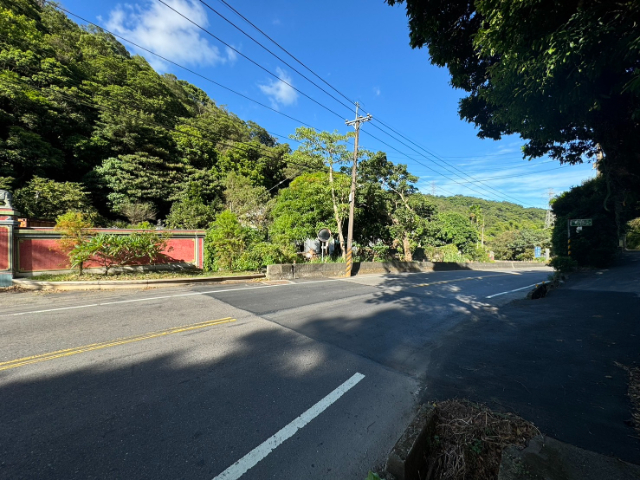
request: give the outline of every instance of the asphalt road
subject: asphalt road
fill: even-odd
[[[587,353],[559,349],[573,335],[569,327],[541,315],[553,315],[548,302],[532,316],[528,305],[508,303],[525,295],[528,286],[546,279],[549,271],[489,272],[465,271],[358,277],[347,280],[298,281],[118,292],[0,295],[0,371],[0,478],[79,478],[298,479],[363,479],[370,468],[382,462],[422,401],[457,396],[492,402],[554,427],[561,436],[582,436],[580,428],[564,429],[557,416],[578,415],[558,399],[559,388],[583,388],[562,376],[567,373],[549,352],[558,349],[578,374]],[[628,364],[639,351],[631,302],[638,295],[627,293],[621,304],[626,329],[619,359]],[[587,336],[602,322],[595,320],[578,328],[589,352],[604,356],[613,346]],[[612,385],[601,379],[603,397],[591,402],[607,406],[608,397],[624,397],[624,374],[620,368],[614,374],[615,396],[608,391]],[[633,462],[637,452],[629,441],[623,448],[610,447],[610,452]],[[597,300],[598,285],[591,293],[590,311],[612,312]],[[607,424],[628,413],[620,401]],[[599,362],[593,374],[609,376],[610,365]],[[621,337],[613,323],[609,323],[610,336]],[[630,433],[621,428],[606,438]],[[542,361],[542,371],[529,362]]]

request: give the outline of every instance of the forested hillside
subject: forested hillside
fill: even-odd
[[[79,26],[51,6],[27,0],[0,0],[0,187],[13,192],[17,209],[27,217],[54,219],[68,211],[84,212],[96,225],[133,224],[158,219],[175,228],[208,228],[217,231],[218,247],[212,246],[210,259],[228,252],[252,267],[271,259],[291,258],[295,247],[323,227],[331,228],[339,245],[344,245],[347,219],[350,153],[349,136],[300,127],[290,135],[299,145],[294,152],[288,144],[281,144],[262,127],[250,121],[244,121],[215,102],[204,91],[170,74],[159,75],[141,56],[133,56],[109,33]],[[548,243],[548,232],[543,231],[544,211],[468,197],[434,197],[417,192],[415,178],[404,165],[390,163],[383,152],[361,152],[357,197],[355,238],[362,258],[383,259],[398,255],[407,260],[419,255],[452,260],[466,258],[485,259],[491,247],[502,258],[531,258],[533,246]]]

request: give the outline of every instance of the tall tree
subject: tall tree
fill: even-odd
[[[338,188],[336,180],[336,171],[350,160],[351,155],[347,148],[346,142],[353,134],[342,135],[337,132],[317,132],[314,128],[299,127],[291,138],[301,143],[297,150],[292,154],[293,163],[304,165],[314,166],[321,162],[327,169],[332,203],[336,228],[343,258],[346,259],[346,251],[345,240],[343,231],[346,213],[343,208],[345,200]]]
[[[518,133],[527,141],[523,150],[526,157],[537,157],[547,154],[561,162],[580,163],[586,157],[593,158],[601,145],[605,158],[599,165],[613,194],[608,197],[605,208],[622,207],[626,194],[640,188],[640,30],[636,27],[640,21],[640,3],[634,0],[587,1],[579,0],[550,1],[546,0],[507,1],[501,0],[406,0],[411,46],[417,48],[428,47],[432,63],[449,68],[452,85],[469,93],[461,100],[459,114],[479,128],[479,137],[498,139],[504,134]],[[386,0],[390,6],[405,0]]]

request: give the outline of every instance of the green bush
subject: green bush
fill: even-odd
[[[229,210],[225,210],[218,215],[206,234],[204,248],[205,252],[204,267],[204,271],[215,271],[224,270],[233,271],[245,249],[247,245],[247,237],[249,233],[247,228],[241,226],[236,215]]]
[[[490,260],[489,254],[485,248],[480,246],[481,247],[475,247],[471,250],[469,254],[470,258],[474,261],[481,262],[489,262]]]
[[[578,264],[575,260],[570,257],[566,256],[557,256],[550,261],[550,265],[558,272],[565,273],[573,271],[577,268]]]
[[[166,239],[153,232],[137,232],[129,235],[106,234],[101,233],[92,237],[86,242],[76,245],[70,254],[71,263],[74,268],[90,260],[98,262],[105,270],[104,275],[108,274],[109,269],[117,266],[134,265],[144,263],[155,263],[166,246]]]
[[[261,242],[250,245],[234,263],[233,268],[239,271],[257,271],[269,265],[285,263],[290,263],[294,257],[290,252],[284,252],[279,246],[265,242]]]
[[[453,244],[448,244],[441,247],[425,247],[424,252],[429,261],[434,262],[453,262],[460,263],[468,261],[466,257],[460,253],[457,246]]]

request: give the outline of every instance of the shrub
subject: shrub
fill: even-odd
[[[577,268],[578,264],[575,260],[570,257],[566,256],[557,256],[550,261],[550,265],[558,272],[565,273],[573,271]]]
[[[234,265],[239,259],[246,247],[246,238],[248,234],[247,229],[241,226],[236,215],[229,210],[225,210],[218,215],[208,231],[205,238],[205,254],[204,269],[207,271],[215,271],[223,269],[233,271]]]
[[[77,246],[88,242],[92,233],[93,222],[91,216],[85,213],[74,211],[70,211],[57,217],[54,229],[62,234],[61,239],[57,241],[58,245],[62,251],[68,255],[72,268],[78,268],[80,276],[83,274],[83,267],[88,258],[86,253],[79,253],[83,249],[76,249]]]
[[[467,260],[464,255],[459,252],[457,247],[453,244],[449,244],[441,247],[425,247],[424,252],[428,259],[433,262],[466,262]]]
[[[241,254],[234,264],[234,269],[241,271],[257,271],[269,265],[275,264],[288,263],[292,261],[295,256],[290,252],[284,252],[279,246],[265,242],[260,242],[251,245]]]
[[[137,232],[130,235],[107,234],[101,233],[94,236],[88,241],[76,246],[71,253],[73,257],[72,264],[92,260],[97,261],[105,270],[104,275],[108,274],[109,269],[114,267],[139,264],[143,262],[155,263],[166,246],[166,238],[152,232]]]

